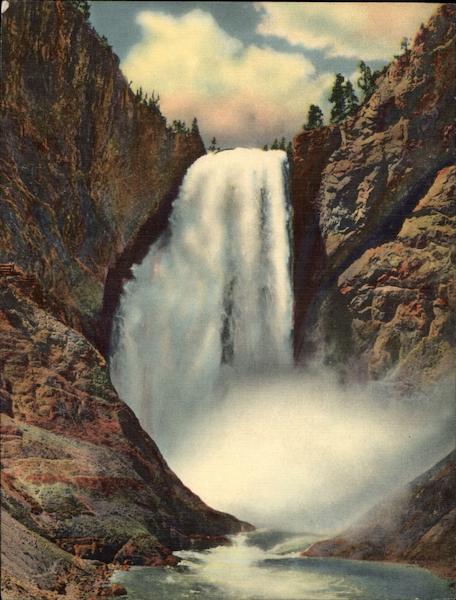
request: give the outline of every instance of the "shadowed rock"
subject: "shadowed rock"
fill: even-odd
[[[453,315],[456,304],[453,247],[456,241],[455,144],[456,18],[454,5],[442,5],[417,35],[411,51],[392,62],[377,79],[376,90],[355,116],[341,125],[301,133],[294,141],[292,188],[295,217],[295,354],[298,362],[317,353],[329,364],[350,366],[344,371],[348,377],[379,378],[391,373],[405,386],[405,379],[415,385],[437,379],[451,368],[454,357]]]
[[[437,573],[456,579],[456,566],[454,560],[456,553],[456,451],[453,452],[428,471],[409,484],[407,488],[373,508],[348,530],[333,539],[317,542],[304,552],[303,556],[332,556],[355,559],[405,561],[432,568]]]

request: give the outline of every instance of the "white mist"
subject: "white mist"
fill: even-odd
[[[401,401],[391,397],[385,384],[342,387],[330,372],[320,367],[314,371],[267,375],[239,379],[233,383],[221,401],[212,407],[187,436],[185,450],[174,458],[173,467],[191,489],[196,491],[209,504],[262,527],[291,532],[333,533],[345,527],[380,500],[396,491],[432,466],[454,447],[454,408],[449,400],[449,386],[434,390],[430,396],[424,395]]]

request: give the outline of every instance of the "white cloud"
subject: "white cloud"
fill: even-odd
[[[282,136],[290,138],[298,131],[305,120],[309,103],[324,103],[334,76],[328,73],[317,74],[312,63],[301,54],[280,52],[268,47],[263,48],[253,45],[245,45],[222,30],[210,14],[200,10],[193,10],[179,17],[157,12],[145,11],[138,13],[137,20],[142,29],[142,40],[132,48],[122,65],[126,77],[149,93],[153,90],[160,92],[162,110],[168,119],[183,119],[189,122],[196,115],[206,141],[214,135],[226,146],[235,144],[258,145]]]
[[[298,45],[308,49],[316,49],[324,51],[328,57],[353,57],[368,60],[378,59],[388,60],[399,51],[399,44],[403,37],[413,37],[422,22],[426,22],[439,4],[434,3],[396,2],[360,2],[346,3],[300,2],[296,3],[282,2],[256,2],[256,8],[262,13],[256,32],[264,36],[273,36],[284,39],[293,45]]]

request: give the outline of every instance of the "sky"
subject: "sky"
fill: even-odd
[[[99,33],[105,35],[121,61],[121,68],[134,90],[141,86],[145,92],[160,94],[161,110],[168,120],[181,119],[189,124],[196,116],[206,146],[214,135],[221,147],[260,146],[282,136],[289,140],[301,130],[311,103],[320,105],[327,117],[329,110],[328,98],[336,73],[340,72],[356,84],[359,60],[363,60],[374,69],[380,68],[400,52],[400,43],[403,37],[413,38],[421,23],[426,22],[439,4],[406,2],[371,3],[329,2],[221,2],[109,0],[92,0],[91,5],[91,22]]]

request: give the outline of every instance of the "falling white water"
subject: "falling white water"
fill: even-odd
[[[248,149],[236,149],[202,157],[189,170],[174,204],[169,233],[155,243],[142,263],[133,268],[134,278],[125,285],[117,318],[111,369],[112,379],[120,395],[133,408],[144,428],[150,432],[168,459],[178,453],[178,447],[192,427],[214,405],[231,379],[241,374],[277,369],[291,364],[291,338],[292,305],[290,279],[289,218],[286,191],[287,160],[285,152]]]
[[[153,245],[141,265],[134,266],[134,278],[125,285],[117,318],[111,367],[112,379],[122,398],[127,401],[156,441],[176,474],[209,504],[260,526],[297,531],[325,532],[345,526],[384,496],[424,472],[453,448],[453,397],[444,384],[403,402],[391,400],[387,383],[343,387],[324,366],[293,373],[290,343],[292,311],[286,182],[287,167],[285,153],[238,149],[200,158],[189,170],[174,205],[169,232]]]

